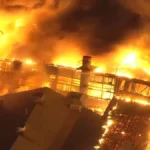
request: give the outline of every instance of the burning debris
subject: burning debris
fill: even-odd
[[[150,106],[148,105],[142,106],[144,105],[139,105],[139,103],[135,103],[129,102],[131,103],[126,103],[125,101],[113,99],[106,110],[103,117],[104,121],[103,120],[104,124],[102,127],[102,133],[101,137],[99,141],[99,146],[98,144],[97,149],[102,150],[100,149],[115,150],[123,150],[127,149],[136,150],[146,149],[148,143],[144,141],[149,141],[148,133],[147,135],[149,128],[150,116],[149,114],[150,110]]]

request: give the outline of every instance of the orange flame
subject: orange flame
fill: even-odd
[[[104,72],[103,71],[103,68],[101,67],[99,67],[95,69],[95,72],[100,73]]]
[[[75,45],[74,44],[69,42],[70,41],[65,41],[63,42],[59,42],[61,43],[57,45],[56,50],[58,52],[54,59],[53,63],[57,65],[62,65],[68,67],[76,68],[80,66],[81,65],[82,57],[82,53],[80,49]]]
[[[131,53],[129,54],[123,59],[122,64],[123,65],[130,65],[130,67],[135,68],[136,68],[136,62],[137,54],[135,53]]]
[[[32,65],[37,64],[31,59],[26,59],[25,62],[25,64],[30,65]]]

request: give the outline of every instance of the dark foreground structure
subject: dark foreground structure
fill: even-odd
[[[101,139],[99,141],[99,145],[97,146],[98,150],[149,150],[150,148],[150,147],[148,148],[150,141],[149,131],[150,127],[150,105],[145,103],[141,104],[137,101],[138,102],[127,102],[122,100],[118,100],[114,98],[110,103],[103,117],[103,122]]]
[[[0,98],[0,134],[1,132],[0,141],[0,149],[5,150],[85,150],[92,150],[97,142],[100,136],[100,129],[101,119],[99,115],[88,109],[84,107],[84,95],[79,93],[71,93],[66,97],[50,89],[46,88],[41,88],[43,89],[39,89],[13,94],[5,95]]]

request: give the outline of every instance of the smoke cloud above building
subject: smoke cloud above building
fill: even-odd
[[[23,25],[19,27],[19,31],[17,28],[17,34],[15,34],[16,38],[11,38],[11,43],[9,46],[9,55],[15,55],[21,57],[33,57],[36,59],[49,60],[58,55],[62,54],[67,51],[75,51],[78,49],[82,52],[80,53],[95,55],[102,55],[114,51],[116,45],[121,44],[127,41],[130,37],[134,37],[141,33],[141,32],[145,26],[145,22],[143,18],[143,13],[137,11],[133,8],[129,1],[126,5],[123,0],[67,0],[30,0],[32,1],[24,0],[0,0],[1,11],[0,12],[6,16],[6,19],[12,18],[19,19],[23,19]],[[4,33],[7,31],[0,28]]]

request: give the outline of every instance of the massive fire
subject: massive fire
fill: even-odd
[[[101,72],[106,73],[104,72],[113,73],[119,76],[124,76],[130,78],[141,78],[147,80],[149,79],[150,69],[149,58],[144,56],[146,54],[143,54],[142,50],[128,50],[128,48],[127,48],[122,49],[124,50],[120,49],[117,51],[115,57],[113,54],[111,58],[106,56],[106,59],[104,59],[103,64],[100,64],[106,69],[102,69],[102,67],[96,67],[98,68],[94,71],[99,73]],[[112,65],[114,66],[110,67],[112,63]],[[109,61],[110,63],[107,62]]]
[[[141,47],[126,45],[128,46],[121,45],[114,49],[114,53],[110,56],[105,55],[98,58],[94,64],[96,66],[97,66],[95,70],[96,73],[113,73],[119,76],[125,76],[131,78],[132,78],[136,77],[141,78],[141,73],[143,76],[142,72],[149,76],[150,72],[150,69],[149,58],[144,56],[143,52],[143,48]],[[32,17],[26,17],[28,16],[24,14],[14,15],[10,20],[10,18],[7,14],[3,14],[2,20],[0,24],[0,46],[1,58],[6,58],[10,55],[13,48],[13,44],[24,41],[26,38],[26,33],[31,26],[34,24],[30,21]],[[84,55],[84,50],[79,47],[76,43],[75,41],[65,40],[67,41],[58,41],[57,44],[54,49],[55,49],[55,54],[53,59],[53,63],[57,65],[63,65],[63,66],[76,68],[80,66],[81,64],[81,60],[83,53]],[[31,64],[31,60],[29,63],[29,61],[26,63]],[[19,34],[19,39],[18,37]]]
[[[14,14],[14,15],[10,17],[11,16],[6,13],[3,13],[1,12],[0,33],[0,46],[1,58],[6,58],[10,56],[12,56],[13,45],[20,42],[22,43],[25,40],[27,31],[29,27],[28,28],[28,24],[30,24],[30,18],[23,14],[17,14],[19,15]]]
[[[26,63],[24,64],[31,65],[37,64],[31,59],[27,59],[24,61]]]
[[[110,73],[120,76],[131,78],[141,78],[144,80],[149,80],[150,70],[149,57],[144,55],[143,48],[141,47],[125,45],[121,45],[114,49],[113,53],[108,55],[96,56],[96,58],[93,62],[92,67],[93,74]],[[0,24],[0,45],[1,59],[12,57],[16,58],[17,54],[12,55],[12,50],[15,43],[24,41],[26,39],[26,35],[29,29],[33,24],[31,21],[32,17],[28,17],[24,14],[20,14],[18,15],[14,15],[14,17],[11,17],[3,15],[2,20]],[[82,64],[82,56],[86,53],[72,38],[71,40],[58,40],[57,44],[54,46],[55,54],[50,59],[49,57],[49,62],[54,64],[57,66],[70,67],[74,69],[79,68]],[[54,83],[53,79],[50,78],[48,74],[45,79],[45,73],[41,73],[39,78],[34,78],[32,77],[34,73],[33,71],[37,71],[39,68],[38,63],[30,58],[23,58],[22,60],[25,68],[31,69],[30,73],[31,77],[30,79],[26,79],[26,81],[22,82],[20,88],[17,88],[16,91],[21,91],[31,89],[37,87],[41,87],[45,86],[50,88]],[[87,94],[92,97],[96,97],[100,99],[109,99],[113,97],[114,87],[111,85],[96,83],[94,81],[89,83],[90,89]],[[76,78],[73,73],[72,77],[60,78],[65,81],[76,86],[70,88],[67,82],[62,91],[68,91],[72,90],[75,91],[79,91],[80,78]],[[11,68],[10,61],[8,61],[5,66],[7,71]],[[6,86],[1,89],[1,94],[5,94],[10,90],[4,90]],[[62,89],[62,83],[58,83],[58,85],[56,85],[56,89]],[[3,64],[0,64],[0,70],[3,71]],[[140,103],[146,105],[146,102],[142,101],[137,101]],[[40,78],[40,84],[36,83]],[[112,79],[109,83],[114,82]],[[100,90],[103,88],[105,89],[104,91]],[[24,78],[19,80],[22,80],[26,77],[22,77]],[[52,82],[49,81],[52,80]],[[32,71],[32,76],[31,74]]]
[[[119,76],[124,76],[130,78],[143,78],[143,75],[145,80],[148,80],[150,72],[150,69],[149,58],[144,56],[143,52],[143,49],[139,50],[139,48],[135,48],[127,46],[128,47],[123,46],[125,47],[120,46],[122,47],[117,48],[117,50],[113,50],[116,52],[110,56],[111,55],[108,55],[102,56],[97,59],[97,57],[96,56],[96,61],[93,62],[93,65],[96,66],[94,72],[97,73],[111,73],[115,74]],[[55,58],[53,62],[56,64],[60,64],[65,66],[69,66],[74,68],[78,67],[81,61],[81,54],[82,50],[80,49],[73,48],[65,45],[64,51],[63,55],[59,55]]]
[[[54,58],[53,63],[57,65],[62,65],[68,67],[76,68],[80,66],[81,66],[82,62],[81,64],[82,60],[81,61],[82,57],[82,53],[81,49],[74,44],[67,40],[68,41],[64,41],[59,43],[58,44],[56,47],[56,52],[57,52],[55,57]],[[61,54],[60,51],[63,50],[63,51]]]

